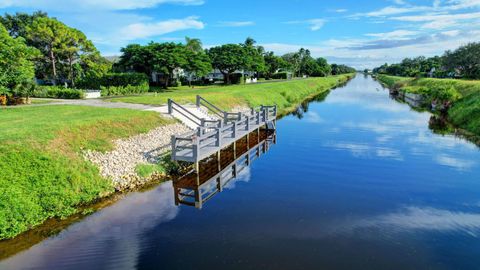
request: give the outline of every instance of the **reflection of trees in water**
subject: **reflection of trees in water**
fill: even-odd
[[[291,115],[293,115],[299,119],[302,119],[309,109],[310,103],[315,102],[323,102],[326,98],[330,92],[331,91],[326,91],[310,99],[306,100],[299,105],[296,110],[291,113]]]
[[[441,115],[432,115],[429,121],[429,128],[433,133],[441,135],[453,135],[453,136],[465,139],[475,144],[480,148],[480,136],[470,133],[469,132],[455,127],[448,121],[448,117],[443,114]]]

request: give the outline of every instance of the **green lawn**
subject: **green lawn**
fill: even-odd
[[[448,113],[449,118],[454,125],[480,136],[480,80],[439,79],[433,78],[424,78],[416,79],[383,75],[379,75],[378,79],[387,85],[407,92],[420,93],[427,96],[427,100],[432,99],[449,100],[453,102],[453,106]]]
[[[150,94],[139,96],[111,98],[105,100],[113,102],[122,102],[148,104],[166,104],[168,99],[171,98],[180,103],[195,102],[196,95],[200,95],[215,104],[225,109],[229,109],[238,106],[253,106],[276,104],[279,108],[280,112],[284,113],[291,109],[299,103],[307,98],[328,90],[346,81],[355,74],[348,74],[328,77],[324,78],[311,78],[303,80],[295,80],[261,84],[239,85],[226,86],[220,87],[216,86],[208,88],[183,89],[179,90],[172,89],[168,91],[155,94]]]
[[[60,217],[69,215],[75,212],[75,206],[89,202],[112,192],[113,189],[109,182],[99,176],[98,169],[80,155],[81,149],[88,149],[104,151],[112,148],[111,140],[147,131],[159,125],[166,124],[167,120],[160,118],[157,113],[118,109],[110,109],[76,106],[59,106],[24,107],[0,109],[0,187],[0,239],[12,237],[52,217]]]

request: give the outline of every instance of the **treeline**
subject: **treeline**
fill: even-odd
[[[480,79],[480,43],[470,43],[452,51],[448,50],[441,56],[437,56],[429,58],[422,56],[415,58],[406,58],[401,63],[389,65],[385,64],[372,70],[375,73],[397,76],[412,77],[424,77],[447,78],[457,78]]]
[[[79,30],[68,26],[43,12],[39,11],[32,14],[21,13],[0,15],[0,96],[32,96],[35,92],[36,84],[55,85],[84,89],[113,88],[105,89],[104,93],[123,93],[133,91],[139,93],[148,90],[148,84],[153,81],[153,74],[160,74],[163,79],[162,84],[166,87],[178,84],[180,79],[196,83],[215,69],[222,73],[224,83],[238,82],[245,74],[256,77],[273,78],[286,78],[288,72],[297,77],[306,76],[326,76],[354,72],[354,69],[341,65],[329,64],[325,58],[313,58],[309,50],[305,49],[279,56],[267,51],[261,46],[257,46],[255,40],[248,38],[241,44],[228,44],[204,49],[200,40],[187,38],[184,43],[162,43],[152,42],[146,45],[132,44],[121,49],[122,54],[118,62],[114,64],[103,57],[88,38]],[[54,97],[61,87],[55,87],[47,91],[43,91],[42,96],[49,93]],[[134,75],[124,75],[120,73],[141,73]]]
[[[78,82],[87,78],[94,79],[101,77],[111,69],[111,63],[102,57],[91,41],[79,30],[68,26],[54,18],[49,17],[46,13],[38,11],[32,14],[18,13],[14,15],[6,14],[0,17],[0,40],[4,47],[0,52],[0,67],[1,73],[0,86],[3,90],[10,89],[14,91],[24,91],[30,89],[29,85],[33,84],[33,77],[51,84],[62,84],[67,83],[73,86]]]
[[[282,56],[276,56],[272,51],[267,51],[261,46],[257,46],[255,39],[247,38],[243,44],[226,44],[203,50],[201,40],[186,38],[185,44],[179,43],[160,43],[152,42],[146,45],[132,44],[121,49],[122,54],[118,63],[114,64],[114,70],[121,72],[133,72],[144,73],[149,76],[154,72],[159,72],[163,74],[165,79],[164,86],[179,84],[171,79],[179,79],[177,75],[179,67],[185,71],[184,77],[191,83],[192,81],[201,82],[201,78],[216,69],[223,75],[225,84],[239,82],[239,76],[248,73],[255,77],[262,77],[267,79],[276,78],[286,78],[286,76],[275,76],[279,73],[291,72],[293,76],[300,77],[305,75],[323,77],[331,74],[335,75],[355,72],[355,69],[343,65],[329,64],[325,58],[313,58],[309,50],[301,48],[298,52],[289,53]]]

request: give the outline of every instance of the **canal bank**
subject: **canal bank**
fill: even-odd
[[[333,91],[322,101],[323,97],[302,106],[296,112],[281,119],[277,124],[277,144],[253,163],[251,167],[200,210],[186,206],[176,207],[173,185],[170,181],[148,191],[127,194],[124,199],[87,217],[25,251],[0,262],[0,269],[16,269],[25,267],[67,269],[72,267],[87,268],[127,268],[206,269],[226,267],[230,269],[247,269],[262,265],[267,269],[317,268],[354,269],[422,269],[431,268],[454,269],[475,269],[478,264],[476,235],[480,232],[478,199],[480,170],[480,153],[475,145],[451,135],[440,136],[427,128],[431,113],[413,111],[408,106],[389,99],[387,91],[369,77],[358,76],[345,86]]]
[[[186,129],[152,112],[133,110],[78,106],[70,104],[35,107],[25,107],[6,110],[2,117],[4,125],[0,136],[6,143],[1,146],[0,170],[4,172],[0,177],[0,191],[3,195],[0,205],[0,238],[10,238],[35,227],[51,218],[66,218],[93,202],[117,192],[138,188],[149,183],[150,176],[160,169],[158,164],[148,163],[148,175],[140,178],[136,171],[138,164],[142,165],[149,160],[159,161],[156,153],[163,152],[162,147],[169,146],[170,134],[181,133]],[[279,111],[284,113],[295,105],[317,93],[323,93],[351,78],[353,74],[265,84],[257,86],[236,86],[234,92],[230,92],[228,87],[217,87],[213,92],[226,100],[237,100],[236,92],[245,88],[249,101],[269,104],[280,100],[283,105]],[[189,96],[200,92],[188,90],[171,95],[181,95],[188,100]],[[273,95],[276,99],[270,99],[269,95],[275,88],[279,90]],[[152,177],[153,182],[158,182],[158,177]],[[159,179],[166,179],[164,172]],[[6,125],[15,121],[18,125]],[[237,103],[228,103],[236,107]],[[113,106],[120,104],[106,103]]]
[[[480,136],[480,81],[455,79],[411,78],[384,75],[380,74],[377,77],[380,82],[390,88],[392,93],[401,100],[406,102],[414,107],[427,109],[436,114],[443,116],[445,120],[452,124],[454,128],[449,128],[447,124],[445,129],[455,133],[455,128],[464,129],[456,132],[461,133],[468,137]]]

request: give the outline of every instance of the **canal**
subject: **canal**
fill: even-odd
[[[263,154],[199,209],[184,205],[176,206],[173,186],[170,181],[148,191],[132,193],[116,203],[89,216],[35,245],[0,262],[0,269],[271,269],[475,269],[480,265],[480,152],[477,146],[461,138],[433,133],[428,127],[431,114],[412,110],[409,106],[390,99],[388,91],[370,77],[358,75],[345,86],[333,90],[325,99],[319,98],[301,106],[297,112],[278,121],[276,142]]]

